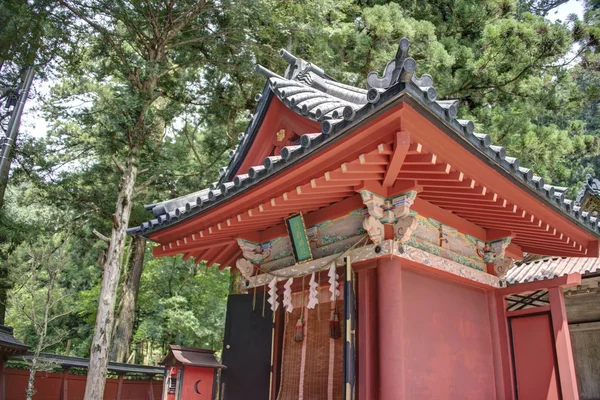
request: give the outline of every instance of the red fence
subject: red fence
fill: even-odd
[[[36,375],[35,386],[36,391],[33,400],[83,400],[86,381],[86,376],[68,374],[64,375],[56,373],[38,372]],[[134,380],[122,379],[107,379],[103,400],[160,400],[162,395],[162,381],[154,380]],[[5,369],[6,383],[6,400],[24,400],[29,374],[28,370]],[[62,386],[65,381],[66,385]]]

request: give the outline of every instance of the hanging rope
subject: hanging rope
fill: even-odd
[[[265,318],[265,313],[266,301],[267,293],[266,288],[267,286],[266,281],[265,284],[263,286],[263,292],[262,317]]]
[[[365,235],[359,239],[356,243],[346,250],[338,255],[337,257],[330,261],[324,266],[316,270],[312,270],[312,271],[301,274],[292,274],[278,273],[274,271],[266,270],[259,266],[258,268],[262,273],[273,277],[280,278],[292,278],[303,277],[308,275],[314,272],[319,272],[325,270],[332,262],[335,263],[340,259],[347,255],[351,251],[357,247],[359,247],[359,244],[366,243],[368,240],[368,235]]]
[[[254,288],[253,301],[252,305],[253,311],[255,311],[256,305],[256,303],[257,289],[255,285]],[[257,275],[257,278],[260,274],[260,269],[258,269],[256,277]]]

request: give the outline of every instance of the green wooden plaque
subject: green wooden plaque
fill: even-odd
[[[312,260],[312,254],[302,214],[301,213],[288,217],[285,221],[296,262],[303,262]]]

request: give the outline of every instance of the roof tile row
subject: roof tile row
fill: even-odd
[[[589,213],[585,212],[570,199],[565,199],[564,193],[567,188],[546,184],[543,178],[533,174],[532,170],[521,166],[518,158],[507,156],[505,147],[493,145],[489,135],[474,132],[475,128],[473,121],[457,119],[457,100],[437,100],[432,78],[428,74],[416,79],[411,59],[406,57],[409,41],[402,39],[397,56],[386,67],[383,79],[369,73],[370,87],[366,90],[339,83],[329,77],[319,68],[282,50],[281,54],[290,64],[283,78],[261,66],[257,66],[257,71],[269,78],[265,89],[259,97],[259,103],[246,132],[239,135],[240,143],[231,153],[232,159],[227,168],[221,169],[221,180],[200,191],[171,200],[146,206],[156,218],[129,229],[128,233],[145,235],[174,224],[180,220],[189,218],[243,190],[256,184],[275,172],[287,166],[299,158],[318,149],[325,142],[331,140],[346,128],[370,114],[403,92],[407,93],[439,118],[457,134],[470,143],[483,154],[507,172],[554,205],[561,211],[596,234],[600,233],[599,221]],[[299,144],[283,147],[279,156],[268,156],[262,165],[253,166],[246,172],[233,176],[250,145],[264,115],[273,94],[294,112],[321,123],[321,131],[302,135]],[[399,70],[394,67],[400,65]]]

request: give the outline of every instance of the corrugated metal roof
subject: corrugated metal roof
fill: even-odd
[[[215,351],[204,349],[190,348],[173,345],[169,345],[170,349],[170,353],[163,359],[163,364],[167,365],[171,365],[175,360],[185,365],[219,369],[226,367],[219,363],[215,357]]]
[[[401,39],[397,57],[388,63],[382,79],[375,71],[368,75],[369,90],[357,88],[337,82],[324,73],[322,69],[282,50],[281,56],[290,63],[284,77],[257,65],[257,71],[267,77],[267,85],[258,103],[257,112],[251,119],[248,129],[240,137],[240,145],[231,152],[232,160],[228,168],[223,168],[221,180],[198,192],[175,199],[145,206],[154,213],[154,218],[138,226],[129,228],[127,233],[146,235],[192,217],[240,192],[257,184],[309,153],[316,151],[326,143],[339,138],[341,132],[358,121],[364,120],[389,101],[404,94],[408,94],[473,146],[474,150],[483,154],[499,167],[530,188],[541,198],[551,203],[560,211],[595,234],[600,234],[600,221],[590,213],[584,211],[572,200],[565,198],[566,188],[546,184],[542,177],[534,175],[531,169],[520,166],[519,159],[507,155],[504,147],[492,145],[489,135],[474,132],[474,122],[457,119],[457,100],[436,100],[437,94],[431,77],[425,73],[419,78],[415,77],[416,61],[408,56],[408,39]],[[283,147],[280,156],[267,157],[262,165],[254,166],[240,174],[237,169],[250,145],[255,132],[259,126],[273,95],[277,97],[294,112],[321,123],[321,132],[302,135],[299,144]]]
[[[547,279],[551,279],[573,273],[589,274],[600,273],[600,258],[572,257],[568,258],[548,258],[540,259],[514,266],[507,274],[506,279],[509,284],[515,284]]]

